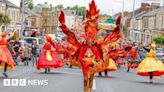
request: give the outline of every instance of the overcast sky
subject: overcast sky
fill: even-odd
[[[123,10],[123,5],[122,1],[124,1],[124,10],[128,11],[132,11],[133,9],[133,2],[134,0],[95,0],[97,5],[98,5],[99,10],[100,8],[101,13],[113,14]],[[92,0],[33,0],[35,5],[39,4],[37,3],[43,4],[44,2],[48,2],[48,3],[53,5],[54,6],[58,5],[59,4],[63,4],[64,6],[64,7],[77,5],[82,6],[86,6],[88,9],[88,3]],[[143,0],[139,0],[135,0],[135,9],[136,8],[140,7],[140,5]],[[14,3],[19,6],[20,0],[8,0]],[[164,0],[148,0],[151,1],[158,1],[163,2]],[[144,0],[145,1],[147,0]],[[161,4],[162,6],[162,3]]]

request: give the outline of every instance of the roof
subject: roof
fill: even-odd
[[[147,11],[143,11],[141,12],[136,15],[135,14],[135,19],[142,19],[143,15],[147,13]]]
[[[24,7],[24,13],[25,13],[30,16],[34,16],[32,15],[37,16],[42,16],[38,14],[28,8]],[[23,11],[22,7],[21,10],[22,11]]]
[[[164,10],[161,6],[161,8],[155,9],[144,13],[140,16],[137,18],[142,19],[142,17],[148,17],[155,16],[157,13],[164,12]]]
[[[6,4],[7,2],[7,6],[20,9],[18,6],[7,0],[0,0],[0,2],[1,2]]]

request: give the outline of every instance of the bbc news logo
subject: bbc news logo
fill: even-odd
[[[34,80],[20,79],[4,79],[3,84],[5,86],[47,86],[48,84],[48,80],[36,80],[38,79]]]

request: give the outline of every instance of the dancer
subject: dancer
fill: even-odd
[[[7,79],[8,77],[8,76],[6,72],[7,72],[7,69],[11,69],[10,70],[15,68],[15,64],[16,65],[8,48],[8,40],[9,40],[14,36],[15,32],[15,29],[14,32],[9,36],[11,37],[7,37],[7,32],[6,31],[2,32],[1,36],[0,37],[0,53],[1,51],[0,56],[0,68],[3,68],[4,70],[3,74]]]
[[[129,70],[132,69],[139,67],[138,66],[137,55],[137,51],[135,47],[133,47],[129,52],[129,57],[130,57],[127,64],[127,72],[131,71]]]
[[[148,51],[146,58],[140,63],[137,69],[137,74],[143,76],[149,76],[150,80],[150,83],[153,83],[153,77],[156,76],[164,75],[164,64],[156,57],[156,53],[155,49],[156,47],[155,43],[151,43],[150,46],[150,48],[148,48],[144,47],[144,49]]]
[[[84,79],[84,92],[91,92],[93,83],[94,75],[96,73],[104,71],[106,69],[107,69],[108,64],[108,60],[104,60],[103,55],[102,47],[103,45],[107,45],[110,43],[117,41],[120,37],[120,25],[121,17],[122,16],[118,17],[116,24],[116,28],[104,38],[103,37],[103,41],[100,45],[96,42],[96,38],[98,33],[98,29],[102,29],[100,28],[98,28],[99,16],[99,10],[97,10],[97,7],[94,1],[95,0],[92,0],[92,1],[89,6],[89,10],[86,11],[86,19],[84,23],[85,37],[85,41],[83,42],[79,42],[76,38],[75,34],[65,25],[65,19],[64,14],[62,11],[59,17],[60,27],[65,34],[67,35],[67,39],[70,44],[77,48],[75,52],[72,57],[75,59],[75,62],[79,62],[83,73]]]
[[[43,49],[44,49],[42,53],[40,54],[37,64],[37,68],[39,71],[42,67],[43,68],[45,69],[45,73],[50,72],[50,68],[59,68],[64,66],[64,62],[60,59],[54,47],[55,46],[53,46],[48,42],[52,42],[52,40],[50,36],[48,36],[44,39],[47,39],[44,41],[46,41],[44,45],[43,44]]]
[[[104,55],[103,56],[104,60],[108,61],[107,64],[108,62],[107,66],[108,64],[107,69],[106,68],[104,72],[106,77],[107,75],[108,77],[108,71],[116,71],[117,70],[117,66],[113,59],[111,58],[112,56],[108,53],[109,49],[112,50],[113,49],[110,45],[108,46],[102,46],[102,51],[103,49]],[[101,72],[99,72],[99,76],[102,76]]]

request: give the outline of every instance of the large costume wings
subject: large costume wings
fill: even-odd
[[[104,39],[103,44],[106,45],[112,42],[115,42],[116,41],[121,37],[120,30],[121,16],[120,16],[117,18],[116,27],[112,32],[113,33],[109,33]]]
[[[62,29],[63,33],[65,33],[67,36],[67,41],[76,47],[78,47],[80,44],[76,37],[74,33],[72,32],[71,31],[65,24],[65,17],[63,16],[65,16],[63,11],[61,11],[61,13],[59,17],[59,22],[61,23],[60,28]]]

